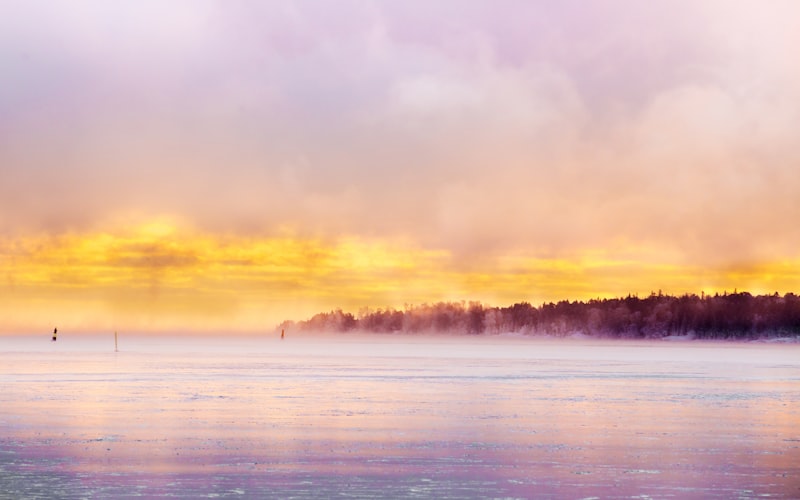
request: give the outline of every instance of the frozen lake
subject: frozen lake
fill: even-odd
[[[63,332],[58,341],[0,336],[0,498],[160,497],[391,498],[704,498],[800,498],[800,344],[588,341],[549,341],[515,337],[459,338],[384,337],[200,339],[120,337],[120,352],[114,353],[113,338],[71,338]]]

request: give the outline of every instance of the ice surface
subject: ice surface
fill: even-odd
[[[113,337],[64,337],[54,344],[45,339],[0,337],[0,491],[11,498],[152,497],[397,498],[518,498],[645,497],[714,498],[751,497],[796,498],[800,496],[800,346],[757,343],[547,341],[515,337],[448,338],[369,336],[290,338],[169,338],[120,336],[120,352],[114,353]]]

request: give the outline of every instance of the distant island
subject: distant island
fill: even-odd
[[[474,335],[511,333],[565,337],[580,335],[599,338],[649,338],[750,339],[787,337],[800,338],[800,296],[793,294],[753,295],[747,292],[673,296],[658,293],[642,298],[632,295],[622,298],[551,302],[537,307],[523,301],[506,307],[490,307],[477,302],[443,302],[406,307],[402,310],[388,309],[364,310],[357,315],[339,310],[317,314],[305,321],[285,321],[278,326],[279,330],[306,332],[343,332],[354,331],[384,333],[440,333]]]

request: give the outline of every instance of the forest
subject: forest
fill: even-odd
[[[343,332],[354,331],[384,333],[454,333],[471,335],[513,333],[529,335],[566,336],[583,335],[601,338],[660,338],[674,336],[702,339],[754,339],[768,337],[800,337],[800,296],[793,294],[753,295],[746,292],[673,296],[659,293],[643,298],[632,295],[622,298],[551,302],[537,307],[523,301],[506,307],[490,307],[477,302],[446,302],[408,306],[401,310],[392,309],[362,310],[357,315],[339,310],[317,314],[305,321],[286,321],[278,326],[279,330],[307,332]]]

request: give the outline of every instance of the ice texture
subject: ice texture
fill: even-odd
[[[370,336],[260,338],[120,337],[120,352],[114,352],[113,336],[76,338],[64,335],[55,344],[43,339],[0,337],[0,492],[10,498],[211,498],[587,498],[679,498],[800,497],[800,346],[795,344],[547,340],[512,337],[471,338]]]

